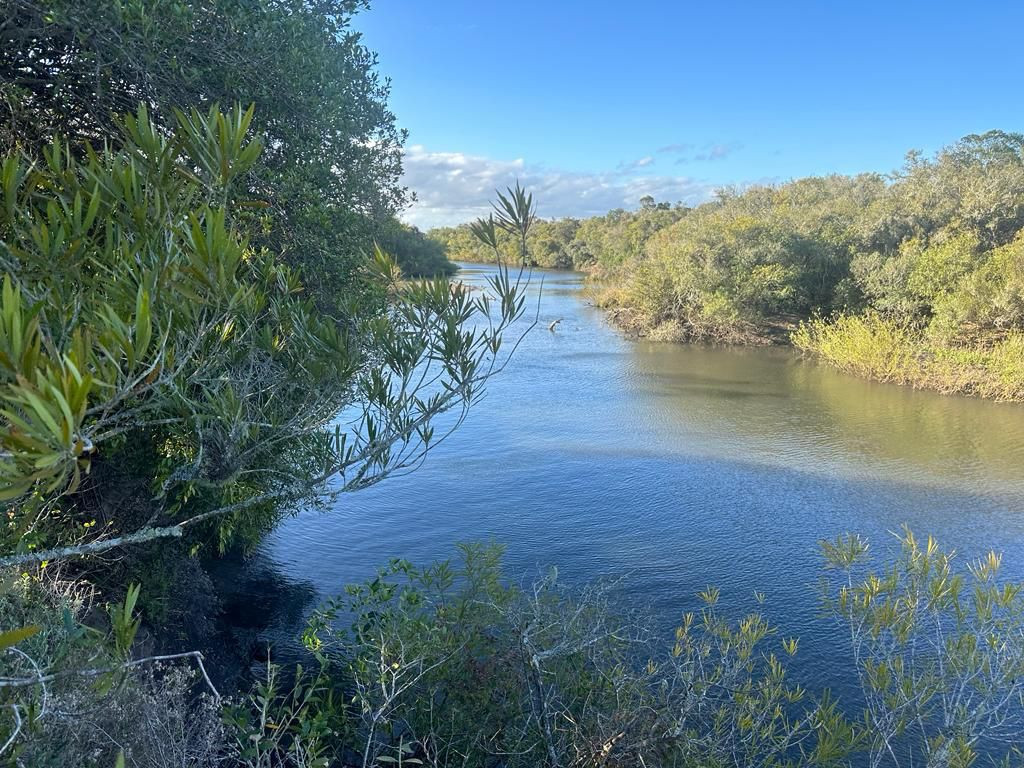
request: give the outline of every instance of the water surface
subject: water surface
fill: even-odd
[[[921,392],[859,380],[802,358],[791,350],[714,348],[632,341],[608,325],[600,311],[588,305],[577,274],[537,271],[534,286],[543,278],[540,322],[457,434],[437,448],[417,472],[341,498],[331,514],[308,513],[284,523],[263,550],[290,579],[309,582],[319,595],[335,594],[347,583],[368,578],[380,564],[397,555],[422,563],[449,556],[456,541],[493,538],[507,545],[508,572],[515,577],[555,563],[570,582],[624,573],[626,589],[667,628],[695,604],[694,593],[710,583],[721,587],[726,611],[755,609],[754,589],[766,594],[764,611],[789,634],[801,635],[801,677],[812,684],[847,689],[850,670],[835,658],[843,643],[839,629],[818,611],[819,540],[852,531],[863,533],[878,550],[892,546],[892,533],[905,524],[973,558],[992,548],[1002,551],[1009,574],[1024,574],[1024,407]],[[489,268],[465,264],[461,278],[480,285]],[[546,326],[561,317],[555,333]]]

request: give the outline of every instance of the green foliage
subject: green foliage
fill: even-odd
[[[596,299],[625,330],[657,340],[767,343],[785,340],[793,332],[796,345],[846,370],[882,380],[1006,400],[1021,400],[1024,381],[1016,356],[1024,323],[1024,136],[996,131],[965,137],[930,160],[911,152],[903,169],[888,177],[874,174],[804,178],[776,186],[720,191],[715,200],[692,209],[672,208],[647,199],[636,212],[613,211],[600,217],[539,223],[528,248],[532,263],[542,266],[569,266],[589,272]],[[493,260],[495,249],[474,239],[471,226],[432,230],[430,236],[445,244],[452,259]],[[497,232],[497,251],[506,259],[515,258],[512,238]]]
[[[468,226],[469,231],[479,244],[488,249],[494,261],[501,263],[503,258],[511,249],[512,261],[523,266],[530,266],[533,262],[530,251],[530,237],[537,220],[532,194],[527,194],[517,181],[514,188],[507,188],[507,194],[497,192],[497,201],[493,203],[494,212],[485,219],[479,219]]]
[[[280,667],[270,663],[247,695],[221,705],[222,729],[209,721],[211,709],[203,699],[189,704],[180,698],[182,677],[141,678],[118,646],[118,610],[131,620],[132,595],[110,613],[116,620],[108,633],[81,627],[82,595],[68,611],[66,598],[25,574],[0,598],[0,620],[42,628],[4,656],[2,702],[20,716],[16,751],[5,755],[115,757],[108,734],[134,759],[160,744],[152,729],[183,722],[193,712],[193,728],[206,740],[168,745],[196,765],[272,766],[499,765],[511,767],[593,765],[613,768],[638,765],[728,766],[945,765],[966,768],[983,758],[1022,758],[1013,743],[1024,726],[1024,594],[1021,585],[1000,579],[1001,556],[991,553],[961,568],[932,538],[920,543],[908,530],[901,536],[899,554],[879,571],[872,567],[867,541],[852,535],[821,543],[826,570],[824,608],[850,632],[850,661],[860,680],[862,700],[841,702],[824,692],[817,696],[789,679],[787,667],[800,662],[800,641],[781,632],[757,609],[734,621],[722,613],[719,588],[709,587],[695,595],[700,607],[685,613],[668,644],[658,641],[643,616],[624,609],[620,585],[604,582],[568,590],[554,571],[525,586],[511,586],[501,573],[501,547],[461,544],[458,559],[420,568],[394,559],[368,583],[353,585],[312,615],[303,639],[319,665],[312,674],[299,667],[287,681]],[[92,723],[67,717],[69,702],[102,702],[103,748]],[[134,723],[126,705],[150,719]]]
[[[27,626],[5,631],[0,634],[0,649],[6,649],[15,646],[24,640],[38,633],[41,628],[37,625]]]
[[[131,650],[141,623],[141,617],[135,615],[135,607],[138,601],[140,588],[139,584],[133,584],[128,587],[123,603],[111,606],[108,610],[115,651],[123,658],[129,658]]]
[[[528,266],[565,269],[600,269],[621,263],[628,257],[642,253],[644,243],[655,232],[684,216],[687,209],[661,203],[652,205],[634,213],[617,210],[604,216],[579,220],[571,218],[549,220],[537,219],[532,223],[531,232],[527,240]],[[449,258],[457,261],[492,262],[496,259],[492,248],[474,234],[471,224],[455,227],[442,227],[429,230],[428,237],[444,245]],[[496,236],[502,260],[510,264],[521,258],[514,236],[500,230]]]
[[[343,707],[338,703],[323,670],[311,675],[298,665],[290,683],[282,682],[280,668],[268,662],[265,676],[257,681],[245,698],[224,708],[223,716],[231,742],[228,751],[232,764],[249,768],[326,768],[333,764],[331,758],[340,754],[342,735],[346,726]]]
[[[1021,702],[1024,691],[1024,605],[1019,584],[999,580],[1001,557],[994,552],[958,570],[954,553],[942,551],[933,538],[920,543],[909,530],[903,530],[900,554],[891,567],[881,572],[863,571],[867,545],[854,536],[823,545],[827,564],[841,575],[830,588],[828,607],[848,625],[858,674],[866,702],[864,738],[873,766],[910,750],[920,755],[924,764],[968,768],[982,756],[1020,760],[1022,754],[1013,748],[1024,726]]]
[[[888,320],[876,313],[867,313],[860,315],[841,315],[832,322],[816,319],[803,323],[793,336],[793,342],[798,348],[814,352],[829,362],[853,373],[878,380],[903,384],[911,383],[917,359],[916,352],[918,338],[911,329]]]
[[[943,393],[969,394],[1002,401],[1024,401],[1024,331],[1014,330],[981,346],[950,346],[937,341],[924,332],[871,311],[860,315],[841,315],[830,322],[817,318],[802,324],[792,336],[795,345],[848,372],[877,380],[936,390]]]
[[[259,144],[248,137],[253,110],[177,112],[175,132],[166,135],[143,108],[123,121],[120,149],[85,150],[81,159],[59,140],[43,151],[44,164],[13,154],[3,160],[0,217],[0,266],[5,274],[0,307],[0,472],[8,513],[4,533],[7,552],[56,545],[78,547],[100,535],[113,547],[127,534],[139,541],[196,526],[224,546],[234,538],[253,542],[287,511],[316,496],[333,477],[335,493],[362,488],[421,461],[426,451],[458,423],[488,377],[502,367],[501,333],[523,313],[521,286],[501,273],[489,293],[476,297],[443,281],[398,282],[394,264],[382,251],[364,266],[342,313],[327,315],[308,297],[302,277],[249,235],[272,225],[242,182],[259,158]],[[355,428],[345,432],[335,420],[346,409]],[[105,508],[108,496],[121,498],[117,511]],[[454,410],[435,435],[435,418]]]
[[[445,561],[423,569],[395,560],[371,582],[353,587],[312,616],[305,644],[352,683],[348,752],[362,756],[358,764],[501,765],[789,765],[798,763],[801,744],[807,764],[832,765],[846,754],[855,736],[832,702],[807,703],[806,692],[788,682],[783,664],[773,651],[777,633],[763,617],[753,613],[735,624],[718,615],[714,590],[701,594],[707,605],[699,615],[687,614],[667,652],[648,642],[649,633],[641,618],[616,610],[612,585],[597,584],[575,592],[562,587],[554,571],[524,590],[506,585],[500,574],[500,548],[461,544],[459,563]],[[781,643],[788,656],[796,654],[796,640]],[[351,618],[347,631],[336,629],[340,617]]]
[[[159,129],[172,132],[178,123],[174,107],[206,113],[212,104],[256,104],[254,129],[265,149],[246,172],[245,187],[274,212],[275,226],[266,233],[253,231],[255,241],[270,248],[278,259],[305,272],[307,289],[322,306],[335,307],[338,296],[351,294],[364,254],[371,251],[373,239],[407,200],[399,182],[403,137],[387,104],[388,84],[375,73],[376,58],[352,28],[352,17],[367,5],[361,0],[257,0],[253,2],[168,0],[94,3],[89,0],[4,0],[0,5],[4,22],[0,29],[0,147],[19,146],[35,159],[59,135],[76,150],[87,141],[98,147],[122,140],[117,116],[145,104]]]
[[[456,270],[456,266],[447,260],[445,246],[436,240],[431,239],[414,227],[395,221],[382,227],[377,237],[377,243],[381,250],[392,256],[404,275],[411,277],[435,277],[452,275]]]
[[[963,568],[931,538],[922,543],[905,530],[898,555],[882,572],[871,571],[868,543],[856,535],[820,543],[827,572],[824,608],[849,629],[854,665],[863,690],[864,711],[848,721],[854,703],[837,701],[825,691],[817,702],[803,687],[789,682],[784,660],[799,662],[799,639],[782,635],[760,612],[730,622],[719,610],[720,589],[709,587],[697,594],[702,609],[685,613],[666,652],[658,647],[641,617],[622,611],[613,584],[566,590],[554,572],[526,587],[510,587],[500,575],[500,547],[461,544],[458,562],[444,561],[424,569],[396,559],[368,583],[351,587],[312,616],[304,640],[329,671],[346,679],[352,693],[335,754],[342,762],[363,765],[581,765],[792,766],[928,764],[964,768],[984,758],[1021,759],[1013,744],[1022,727],[1024,684],[1024,601],[1020,585],[999,580],[1001,557],[993,553]]]
[[[250,245],[238,227],[246,216],[232,184],[254,164],[260,145],[244,139],[252,112],[178,114],[178,128],[170,138],[163,136],[142,107],[137,117],[125,119],[122,151],[89,152],[80,161],[59,141],[44,151],[45,165],[34,166],[16,154],[5,158],[3,216],[0,220],[0,262],[5,272],[0,369],[4,390],[0,439],[7,452],[0,464],[11,505],[11,535],[24,546],[45,535],[48,521],[69,511],[53,506],[62,497],[76,492],[95,459],[115,461],[131,435],[147,435],[164,457],[163,466],[149,467],[155,492],[175,493],[171,506],[211,485],[186,477],[178,487],[172,462],[192,462],[200,449],[216,451],[217,472],[228,478],[233,472],[231,451],[248,451],[262,432],[245,413],[250,398],[236,372],[259,361],[269,377],[285,385],[305,361],[324,375],[351,377],[359,352],[331,322],[313,317],[296,275]],[[288,416],[270,404],[260,421],[273,424]],[[318,350],[320,360],[302,360]]]
[[[1024,328],[1024,232],[1010,243],[986,254],[986,259],[970,271],[966,271],[953,290],[936,296],[933,319],[929,325],[929,332],[942,341],[953,342],[964,339],[984,341],[987,337],[1004,335]]]
[[[770,338],[773,325],[815,311],[827,311],[843,300],[838,297],[852,257],[864,237],[857,231],[855,217],[864,205],[885,190],[883,181],[877,176],[808,178],[774,188],[756,187],[741,194],[723,191],[716,201],[694,208],[688,215],[652,234],[640,252],[610,271],[598,286],[600,303],[627,311],[632,327],[646,334],[667,323],[677,325],[682,338],[735,341]],[[650,293],[652,274],[660,277],[658,291]]]

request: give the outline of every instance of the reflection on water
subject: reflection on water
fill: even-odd
[[[850,672],[835,660],[844,639],[818,609],[818,540],[854,530],[868,536],[879,550],[891,545],[890,533],[905,523],[972,557],[993,546],[1005,552],[1009,573],[1024,575],[1024,408],[931,394],[857,380],[803,359],[788,350],[708,348],[629,341],[607,325],[601,313],[586,304],[576,275],[546,272],[538,327],[527,337],[511,364],[457,434],[436,449],[419,472],[340,499],[332,515],[304,514],[284,524],[264,549],[291,578],[308,579],[322,595],[333,594],[395,555],[422,562],[450,555],[455,541],[492,537],[508,546],[508,570],[515,575],[554,563],[568,580],[584,580],[600,574],[625,574],[632,601],[644,603],[666,629],[695,604],[694,593],[709,583],[721,585],[727,609],[753,609],[755,588],[767,594],[766,611],[787,633],[801,634],[802,679],[845,691]],[[487,268],[470,267],[462,275],[469,282],[480,282]],[[563,318],[555,333],[546,328],[556,318]]]
[[[867,479],[885,477],[898,482],[938,485],[981,492],[1020,492],[1024,450],[1024,410],[1019,406],[932,394],[858,379],[805,359],[789,349],[724,349],[641,343],[635,345],[634,365],[644,375],[643,386],[646,395],[659,401],[668,443],[679,433],[700,437],[700,449],[718,452],[719,456],[759,461],[810,472],[838,472]]]

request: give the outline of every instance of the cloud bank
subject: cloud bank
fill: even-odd
[[[640,198],[649,195],[660,201],[695,204],[709,199],[716,185],[686,176],[651,173],[652,157],[644,157],[606,172],[586,173],[562,171],[532,166],[522,159],[502,160],[453,152],[433,152],[420,145],[412,145],[405,151],[403,184],[416,193],[418,199],[401,215],[404,220],[422,229],[459,224],[488,214],[495,189],[503,189],[518,180],[534,195],[541,217],[584,217],[603,214],[614,208],[637,208]]]

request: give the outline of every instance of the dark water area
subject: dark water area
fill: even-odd
[[[586,301],[578,274],[536,271],[532,286],[543,285],[538,324],[460,430],[435,450],[417,472],[341,498],[330,513],[305,513],[283,524],[262,547],[258,561],[303,597],[298,609],[276,614],[263,636],[281,645],[299,634],[303,611],[352,582],[366,579],[392,556],[423,564],[452,555],[454,542],[493,538],[507,546],[506,573],[516,580],[555,564],[564,580],[577,583],[603,576],[624,577],[623,590],[632,604],[643,606],[664,630],[667,645],[680,614],[697,606],[695,593],[710,584],[721,587],[723,610],[738,616],[757,607],[755,589],[766,596],[762,609],[786,636],[801,636],[797,679],[855,699],[843,633],[819,609],[819,540],[854,531],[868,537],[876,554],[891,549],[902,524],[972,559],[993,548],[1004,553],[1005,575],[1024,577],[1024,407],[921,392],[859,380],[802,358],[790,349],[697,347],[628,340]],[[481,285],[490,267],[466,264],[459,276],[467,283]],[[270,604],[262,588],[241,586],[235,601]],[[562,317],[555,333],[547,325]]]

